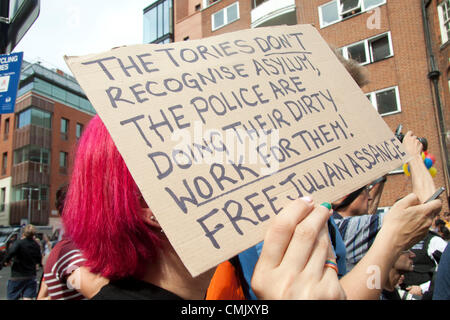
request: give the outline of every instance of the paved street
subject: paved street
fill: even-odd
[[[10,276],[10,267],[4,267],[0,272],[0,300],[6,300],[6,290],[7,282]],[[42,273],[41,269],[38,273],[37,278],[39,281]]]

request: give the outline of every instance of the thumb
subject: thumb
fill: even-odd
[[[421,203],[419,199],[416,194],[412,193],[409,194],[396,202],[394,205],[404,209],[408,208],[412,206],[418,205]]]

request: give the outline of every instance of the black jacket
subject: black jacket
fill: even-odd
[[[41,251],[39,245],[32,239],[28,239],[26,238],[15,242],[10,248],[7,254],[2,263],[9,263],[13,258],[13,263],[11,269],[11,277],[31,277],[36,276],[36,265],[41,263]]]

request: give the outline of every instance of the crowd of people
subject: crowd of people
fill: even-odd
[[[153,213],[144,199],[101,119],[96,115],[86,128],[78,143],[70,185],[58,190],[57,207],[62,217],[64,232],[62,239],[52,246],[47,240],[41,248],[34,239],[35,231],[31,225],[25,227],[22,240],[14,242],[2,263],[2,267],[12,263],[11,278],[8,283],[8,299],[91,299],[95,300],[116,299],[207,299],[211,300],[294,299],[450,299],[450,289],[449,215],[441,213],[443,203],[439,200],[426,201],[437,189],[422,159],[423,145],[411,131],[407,132],[401,144],[412,157],[409,163],[413,191],[395,202],[387,213],[377,211],[384,185],[389,177],[384,176],[332,203],[325,202],[319,205],[309,196],[293,200],[274,218],[265,235],[264,241],[197,277],[192,277],[174,250]],[[367,82],[358,65],[345,60],[343,63],[361,86]],[[43,268],[42,280],[36,280],[36,271],[39,266]]]

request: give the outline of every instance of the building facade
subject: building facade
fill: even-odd
[[[366,67],[370,75],[370,82],[362,88],[367,97],[378,111],[393,132],[401,123],[404,130],[411,130],[420,137],[425,137],[428,142],[428,152],[435,156],[437,173],[434,179],[437,187],[446,186],[446,195],[441,197],[444,201],[444,210],[449,212],[450,122],[450,65],[449,61],[450,15],[450,0],[247,0],[158,0],[148,7],[154,8],[164,2],[169,2],[173,12],[166,15],[157,15],[153,25],[164,24],[158,18],[170,20],[172,41],[183,41],[197,39],[250,28],[278,25],[313,24],[329,44],[339,48],[344,57],[351,57]],[[390,173],[380,203],[381,207],[389,207],[398,199],[411,191],[411,180],[400,168]],[[148,23],[144,29],[144,33],[154,33]],[[158,41],[145,41],[147,43]]]
[[[52,225],[58,228],[60,221],[55,205],[56,191],[69,181],[71,164],[75,149],[76,143],[85,126],[95,113],[93,108],[74,78],[59,70],[51,70],[38,63],[33,64],[23,61],[21,77],[14,113],[1,115],[0,151],[2,155],[2,167],[0,180],[0,225],[18,225],[27,222],[37,225]]]

